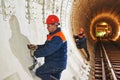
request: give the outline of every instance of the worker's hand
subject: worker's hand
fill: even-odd
[[[33,44],[27,44],[28,49],[35,50],[39,47],[38,46]]]
[[[75,42],[78,42],[79,40],[80,39],[75,39]]]

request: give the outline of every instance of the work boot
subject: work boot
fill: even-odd
[[[89,61],[90,61],[90,57],[88,51],[87,54],[86,60]]]
[[[89,61],[90,61],[90,56],[88,51],[86,51],[87,56],[86,60]]]
[[[33,70],[38,62],[36,62],[38,61],[34,59],[33,62],[33,66],[32,64],[29,68],[29,70]]]

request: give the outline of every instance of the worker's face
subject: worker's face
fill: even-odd
[[[50,33],[53,32],[57,29],[57,26],[54,24],[47,24],[47,28]]]
[[[80,35],[81,34],[85,32],[82,30],[79,31]]]

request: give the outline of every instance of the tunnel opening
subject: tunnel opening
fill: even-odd
[[[116,17],[113,16],[115,15],[107,14],[103,13],[105,14],[101,14],[97,16],[94,18],[93,19],[91,22],[90,29],[90,34],[93,40],[97,40],[98,35],[102,35],[98,37],[101,37],[103,39],[109,39],[114,41],[118,39],[119,37],[119,33],[118,35],[119,29],[119,25],[118,18]],[[99,32],[97,32],[96,31],[96,27],[98,30],[98,27],[102,29],[99,29]],[[97,34],[97,35],[96,37],[96,32]]]
[[[85,30],[85,32],[89,40],[91,45],[94,44],[95,41],[93,40],[96,40],[95,29],[94,31],[95,25],[99,22],[107,22],[109,26],[111,32],[109,34],[108,38],[109,38],[114,41],[120,41],[119,39],[120,31],[120,25],[119,27],[120,22],[119,17],[120,19],[120,14],[119,16],[120,11],[119,9],[120,1],[109,0],[111,1],[107,2],[109,1],[100,0],[102,1],[91,0],[83,1],[78,0],[74,0],[72,13],[71,18],[71,23],[73,30],[73,34],[79,33],[78,32],[78,30],[81,25]]]
[[[106,35],[104,35],[103,39],[106,38],[104,39],[109,39],[113,41],[115,41],[115,42],[120,44],[120,36],[119,38],[120,32],[120,19],[119,19],[120,17],[119,12],[120,14],[119,4],[120,6],[120,1],[118,1],[110,0],[109,2],[104,0],[98,1],[100,0],[74,0],[72,8],[71,17],[70,16],[71,20],[71,24],[73,36],[75,34],[79,34],[79,28],[82,27],[84,28],[84,31],[87,37],[87,39],[88,51],[89,49],[91,53],[90,54],[91,57],[95,57],[94,56],[93,52],[94,54],[95,45],[97,41],[96,31],[96,27],[99,23],[103,23],[103,22],[107,23],[107,27],[108,26],[106,31]],[[91,65],[94,65],[94,60],[91,60]],[[102,31],[104,31],[105,29],[104,27]]]
[[[98,30],[97,31],[98,25],[99,27],[102,23],[106,23],[106,25],[101,25],[103,26],[101,32],[102,30],[102,36],[98,36],[101,37],[103,38],[101,39],[105,39],[115,41],[115,43],[116,43],[120,44],[120,35],[119,37],[120,33],[120,8],[119,10],[120,1],[118,0],[119,1],[111,0],[107,1],[103,0],[74,0],[72,12],[71,17],[71,25],[73,34],[78,34],[79,32],[79,28],[82,26],[83,27],[89,43],[88,42],[89,47],[90,45],[89,50],[93,49],[93,53],[94,53],[95,47],[95,45],[97,41],[97,36],[98,38],[97,34]],[[91,65],[94,65],[94,57],[92,61],[91,59]],[[92,57],[96,56],[94,54],[93,55],[91,50],[90,56]]]
[[[108,23],[106,22],[99,22],[101,23],[97,23],[95,27],[94,34],[95,32],[95,37],[100,37],[104,39],[108,38],[111,34],[112,30]]]

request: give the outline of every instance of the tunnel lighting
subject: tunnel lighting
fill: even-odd
[[[103,32],[99,31],[97,32],[96,33],[96,37],[103,37],[106,33],[107,32]]]
[[[106,22],[102,22],[101,25],[108,25]]]
[[[118,33],[112,40],[115,41],[119,38],[120,34],[120,30]]]
[[[14,0],[1,0],[1,6],[0,4],[1,11],[0,9],[0,14],[2,14],[3,18],[4,21],[8,21],[9,20],[11,16],[15,14],[15,7]]]
[[[119,37],[120,35],[120,30],[118,33]]]
[[[108,33],[111,33],[111,31],[108,31]]]
[[[90,24],[90,35],[91,35],[91,37],[93,40],[96,40],[97,39],[96,36],[98,34],[98,36],[101,36],[106,34],[111,33],[111,36],[113,34],[114,36],[113,35],[111,39],[115,41],[119,38],[120,35],[120,29],[119,29],[120,27],[119,27],[119,21],[118,21],[118,17],[115,14],[111,14],[109,12],[107,13],[106,11],[105,13],[101,13],[96,16],[91,20],[91,24]],[[114,31],[114,34],[113,31],[112,32],[111,31],[109,32],[109,27],[104,27],[104,26],[108,25],[109,26],[108,22],[110,22],[108,20],[111,20],[116,26],[115,27],[111,27],[111,28],[115,28],[116,31]],[[100,33],[96,33],[97,32],[95,28],[96,28],[96,23],[98,26],[100,26],[103,30],[101,30],[101,31],[105,30],[106,31],[106,33],[100,32]],[[107,20],[108,22],[106,22]],[[103,26],[101,27],[101,25]],[[98,23],[97,22],[98,21]],[[99,25],[99,24],[101,24]],[[102,21],[103,20],[103,21]],[[101,22],[100,22],[101,21]],[[100,23],[99,23],[100,22]],[[98,27],[99,28],[99,27]],[[103,28],[102,27],[103,27]],[[99,31],[99,30],[98,30]],[[119,32],[118,31],[119,31]],[[118,32],[118,33],[117,33]]]
[[[117,35],[111,40],[116,41],[120,36],[120,25],[118,26],[118,30]]]

